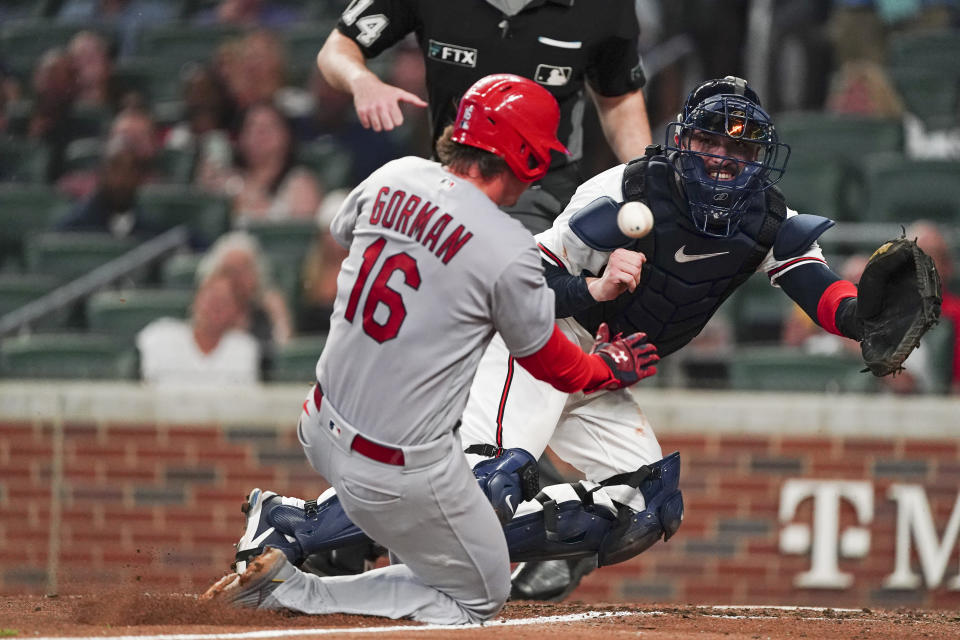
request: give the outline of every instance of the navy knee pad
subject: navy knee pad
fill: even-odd
[[[509,522],[521,502],[532,499],[536,496],[539,490],[539,477],[536,459],[529,453],[521,448],[501,450],[500,455],[479,462],[474,466],[473,471],[478,483],[493,507],[501,524]],[[485,453],[470,446],[466,453]]]

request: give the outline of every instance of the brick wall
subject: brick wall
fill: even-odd
[[[923,486],[939,541],[948,527],[960,487],[960,442],[940,422],[957,413],[957,405],[947,405],[929,427],[895,431],[874,426],[841,430],[781,428],[743,429],[686,423],[679,413],[691,403],[682,397],[669,407],[651,398],[652,413],[659,413],[668,428],[657,427],[665,453],[679,449],[683,460],[681,483],[686,505],[685,521],[676,536],[628,562],[605,568],[586,577],[574,597],[586,600],[729,604],[782,604],[851,607],[931,606],[960,607],[959,545],[954,542],[942,581],[934,588],[884,589],[884,579],[894,571],[898,505],[887,495],[895,483]],[[13,407],[0,385],[0,593],[76,592],[96,585],[137,582],[150,589],[200,591],[228,567],[244,522],[239,506],[247,489],[257,486],[307,498],[316,496],[327,486],[306,463],[291,424],[268,403],[263,415],[196,422],[172,421],[154,412],[150,421],[131,420],[124,410],[81,410],[45,415],[32,404]],[[811,553],[787,554],[779,546],[787,523],[813,524],[814,499],[802,500],[793,513],[780,517],[783,485],[793,479],[866,481],[873,487],[873,515],[867,524],[858,521],[853,504],[841,500],[837,510],[838,532],[860,525],[869,530],[869,546],[861,557],[839,557],[838,570],[853,577],[850,586],[838,590],[795,587],[796,575],[811,569]],[[62,485],[58,504],[50,489],[56,452],[62,451]],[[298,388],[288,394],[294,407],[303,391]],[[920,561],[915,550],[910,564],[920,573]],[[47,572],[51,564],[57,567],[55,583]],[[62,441],[57,441],[55,425],[62,425]]]

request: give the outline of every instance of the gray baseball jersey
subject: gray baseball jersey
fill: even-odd
[[[432,441],[451,428],[461,416],[480,357],[495,331],[500,333],[510,353],[521,358],[540,349],[551,336],[554,324],[554,295],[546,285],[536,244],[520,223],[501,212],[481,190],[434,162],[409,156],[383,165],[349,194],[330,226],[335,239],[350,250],[341,267],[328,340],[317,366],[317,377],[326,395],[337,411],[363,434],[383,442],[405,445]]]

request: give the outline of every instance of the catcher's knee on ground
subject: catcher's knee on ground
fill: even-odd
[[[547,487],[537,495],[535,502],[526,504],[504,528],[512,562],[585,557],[596,554],[599,566],[622,562],[644,551],[661,538],[668,540],[679,528],[683,513],[682,495],[678,487],[680,467],[679,453],[674,453],[657,462],[645,466],[630,474],[621,474],[599,484],[584,481]],[[629,489],[641,492],[645,503],[643,510],[637,511],[620,502]]]

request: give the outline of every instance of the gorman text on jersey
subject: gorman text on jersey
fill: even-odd
[[[408,194],[403,190],[392,190],[384,185],[379,191],[370,215],[370,225],[379,225],[415,239],[447,264],[474,235],[461,224],[445,236],[446,228],[454,218],[445,212],[434,220],[434,215],[439,207],[413,193]]]

